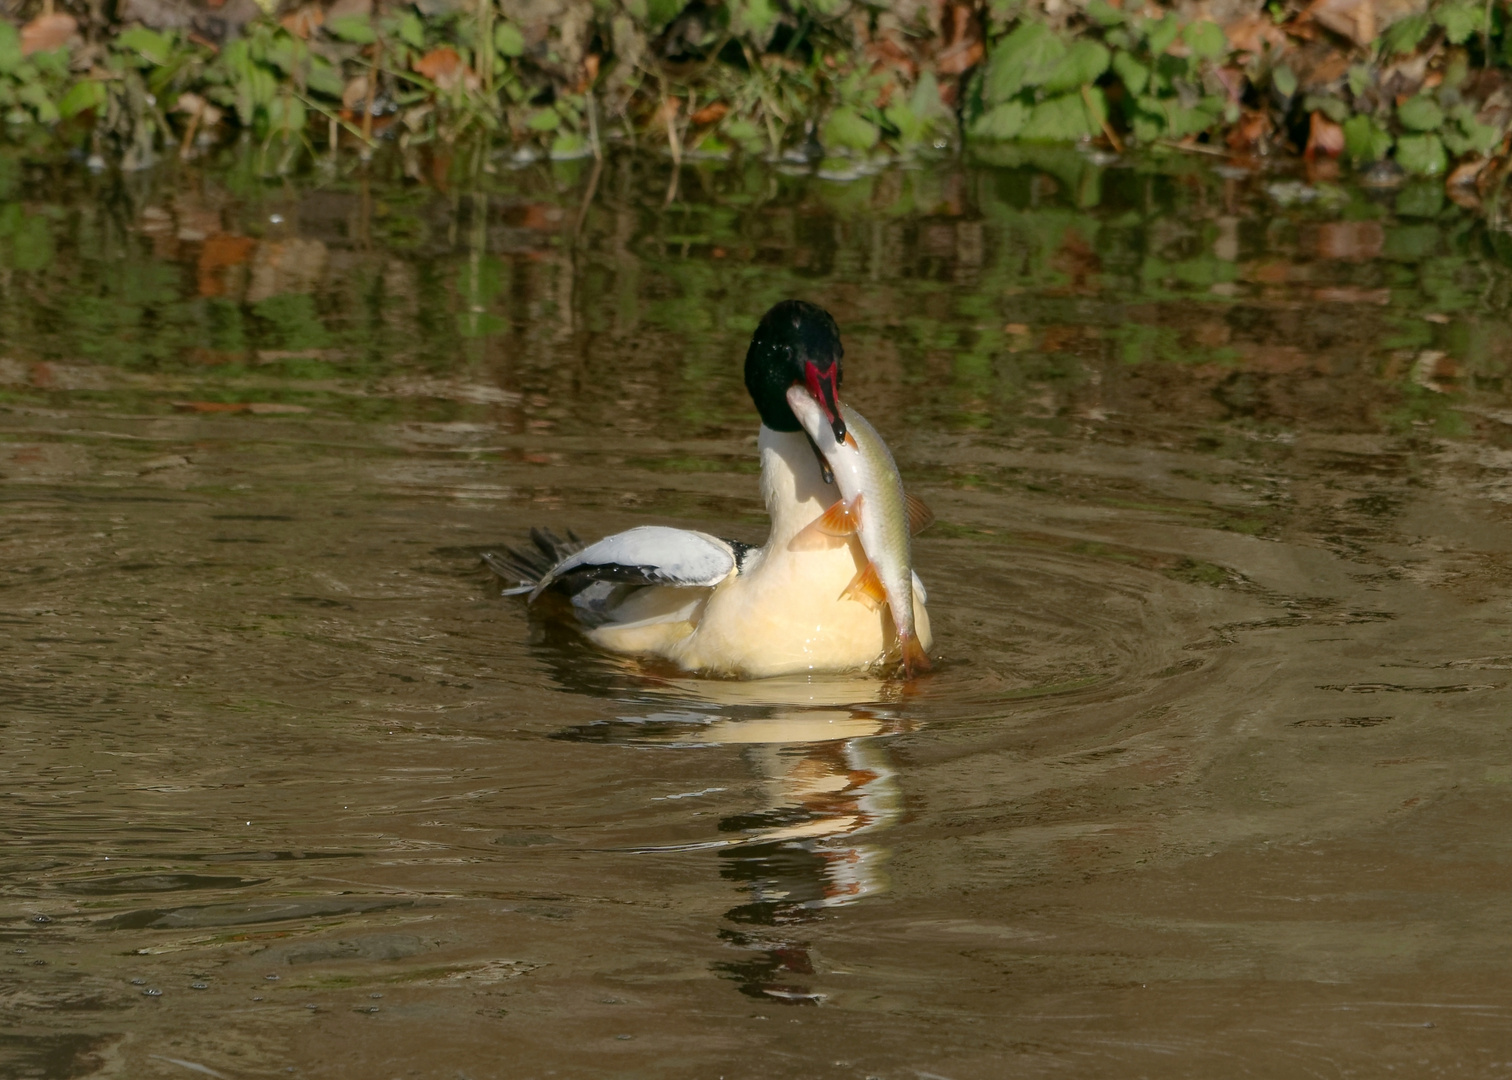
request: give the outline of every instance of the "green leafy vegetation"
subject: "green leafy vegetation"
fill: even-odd
[[[0,109],[6,137],[38,154],[73,146],[133,170],[173,150],[187,155],[244,133],[260,144],[259,171],[280,173],[312,155],[397,146],[412,177],[423,178],[468,138],[508,144],[519,158],[600,156],[607,140],[662,146],[677,161],[738,155],[820,163],[821,174],[852,179],[895,159],[972,144],[1093,142],[1119,152],[1130,146],[1174,147],[1244,157],[1299,152],[1317,167],[1337,159],[1361,169],[1450,178],[1468,200],[1499,186],[1512,111],[1512,20],[1505,5],[1466,0],[1335,0],[1326,6],[1291,0],[1228,9],[1221,19],[1091,0],[1085,7],[1046,8],[1031,0],[956,1],[903,7],[852,0],[568,0],[549,21],[516,0],[428,0],[420,5],[267,1],[250,20],[195,6],[161,25],[112,21],[99,6],[67,13],[46,8],[22,23],[0,20]]]

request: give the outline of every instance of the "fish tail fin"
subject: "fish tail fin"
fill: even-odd
[[[868,608],[875,610],[888,596],[877,572],[875,563],[869,561],[856,574],[841,594],[841,599],[853,599],[866,604]]]
[[[899,632],[899,639],[905,676],[910,679],[914,678],[917,674],[930,671],[932,666],[927,654],[915,635],[907,632]]]
[[[810,550],[836,546],[838,542],[855,534],[859,529],[863,494],[857,494],[853,500],[840,499],[830,506],[816,519],[797,533],[789,543],[789,550]]]

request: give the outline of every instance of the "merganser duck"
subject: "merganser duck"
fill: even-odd
[[[483,556],[500,578],[521,583],[504,594],[528,594],[532,606],[554,595],[571,602],[567,610],[589,640],[611,652],[661,657],[693,673],[749,678],[882,667],[898,639],[886,606],[876,608],[842,595],[868,561],[855,537],[828,547],[790,544],[840,497],[822,459],[787,401],[789,387],[804,386],[823,410],[839,441],[847,434],[838,399],[843,351],[837,323],[821,306],[788,299],[768,310],[754,333],[745,361],[745,382],[762,420],[758,438],[762,493],[771,521],[770,535],[760,548],[698,531],[651,525],[633,528],[585,545],[570,533],[565,542],[542,530],[531,530],[538,551]],[[915,574],[913,584],[917,640],[926,650],[933,645],[924,587]]]

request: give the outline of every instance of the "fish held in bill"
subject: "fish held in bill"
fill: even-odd
[[[787,393],[790,406],[833,473],[841,498],[792,540],[792,547],[819,546],[856,536],[867,559],[842,595],[876,606],[887,602],[897,634],[906,677],[930,669],[930,662],[916,631],[915,594],[911,534],[928,526],[934,516],[922,502],[904,493],[901,477],[886,443],[861,415],[843,403],[839,408],[843,425],[831,423],[822,405],[807,387],[794,385]]]

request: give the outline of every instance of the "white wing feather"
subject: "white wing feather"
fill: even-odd
[[[711,587],[725,579],[736,566],[735,552],[728,543],[705,533],[662,526],[642,526],[603,538],[565,559],[537,584],[531,594],[532,600],[557,580],[575,573],[623,579],[632,578],[646,584]]]

